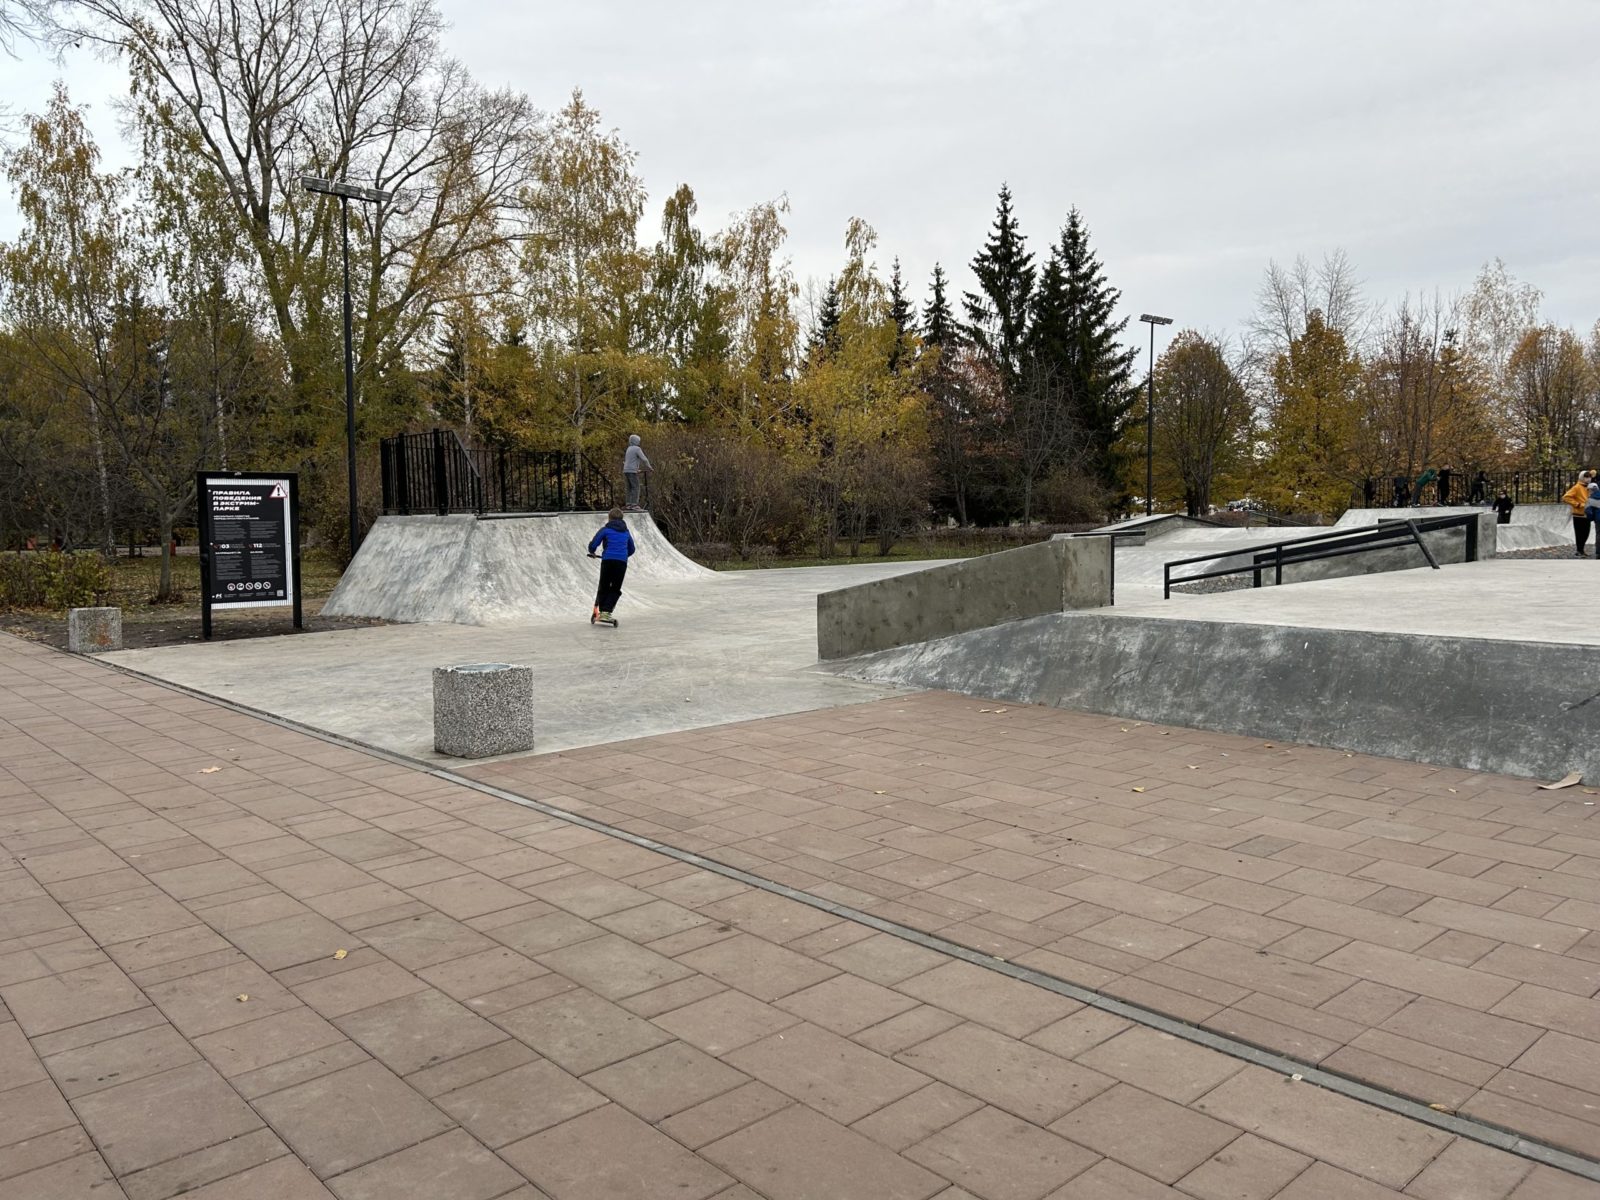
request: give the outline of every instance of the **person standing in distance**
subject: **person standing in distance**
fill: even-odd
[[[1588,507],[1592,472],[1585,470],[1578,475],[1576,483],[1561,497],[1569,506],[1572,516],[1577,557],[1587,557],[1586,550],[1593,522]],[[1596,550],[1600,550],[1599,542]]]
[[[642,448],[640,435],[634,434],[629,436],[629,444],[625,453],[623,469],[626,488],[625,508],[629,511],[639,511],[642,475],[654,469]]]

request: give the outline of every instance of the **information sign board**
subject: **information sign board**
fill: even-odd
[[[292,606],[295,628],[302,627],[297,477],[295,473],[257,474],[230,472],[210,472],[197,475],[197,497],[202,586],[202,632],[211,637],[212,610]]]

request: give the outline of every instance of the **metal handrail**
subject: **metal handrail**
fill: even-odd
[[[1478,512],[1464,514],[1379,522],[1375,527],[1333,531],[1254,546],[1238,547],[1169,561],[1164,564],[1164,598],[1170,598],[1173,585],[1248,573],[1252,574],[1252,587],[1262,587],[1262,571],[1272,568],[1275,584],[1282,585],[1284,566],[1415,544],[1432,569],[1440,567],[1423,538],[1423,534],[1458,527],[1464,529],[1465,561],[1478,561]],[[1251,563],[1174,577],[1172,568],[1239,557],[1249,553]]]

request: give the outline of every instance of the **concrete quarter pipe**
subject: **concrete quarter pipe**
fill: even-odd
[[[565,617],[580,618],[592,605],[599,565],[585,556],[586,545],[607,518],[601,512],[482,517],[472,515],[380,516],[322,611],[327,615],[377,618],[404,623],[441,622],[469,625],[515,624]],[[717,575],[676,551],[647,513],[628,513],[627,521],[638,548],[626,580],[628,607],[651,608],[651,585],[715,581]]]

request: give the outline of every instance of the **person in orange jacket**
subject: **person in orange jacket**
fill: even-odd
[[[1593,522],[1586,512],[1590,496],[1590,485],[1595,473],[1586,469],[1580,473],[1576,483],[1562,496],[1562,500],[1568,504],[1572,514],[1577,557],[1587,557],[1586,550]],[[1597,540],[1597,552],[1600,552],[1600,540]]]

